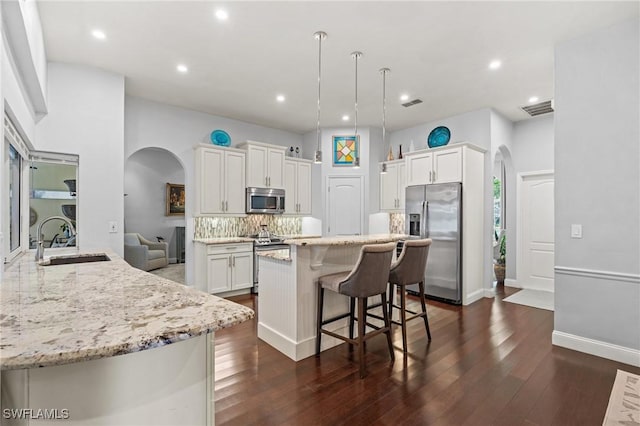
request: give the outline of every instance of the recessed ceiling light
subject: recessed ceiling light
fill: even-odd
[[[502,64],[503,63],[499,60],[494,60],[489,63],[489,69],[495,70],[500,68]]]
[[[284,102],[285,100],[285,96],[283,95],[277,95],[276,100],[279,102]]]
[[[400,100],[403,101],[407,101],[409,99],[409,95],[407,94],[403,94],[400,96]]]
[[[531,96],[533,97],[530,97],[528,101],[530,102],[528,103],[534,103],[538,101],[540,99],[536,96]]]
[[[186,65],[182,64],[178,64],[176,68],[178,72],[183,73],[187,73],[188,71],[188,67]]]
[[[93,37],[97,39],[102,40],[106,39],[106,35],[102,30],[96,29],[91,32],[91,33]]]
[[[342,120],[344,121],[348,121],[350,117],[348,116],[350,115],[346,115],[346,114],[342,116]]]
[[[215,15],[218,20],[224,21],[222,20],[227,20],[229,15],[228,14],[225,10],[220,9],[215,12]]]

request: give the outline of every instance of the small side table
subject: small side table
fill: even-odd
[[[185,227],[179,225],[176,229],[176,251],[177,263],[185,263]]]

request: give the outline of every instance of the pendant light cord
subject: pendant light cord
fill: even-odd
[[[321,103],[321,73],[322,43],[322,39],[327,35],[319,31],[318,36],[317,34],[319,47],[318,50],[318,85],[317,108],[317,150],[320,151],[321,138],[320,137],[320,125]]]
[[[359,143],[358,132],[358,123],[357,125],[358,117],[358,59],[362,56],[362,52],[357,51],[352,53],[352,57],[354,58],[355,62],[355,109],[354,126],[356,149],[356,156],[354,160],[354,167],[357,168],[360,166],[359,148],[360,149]]]

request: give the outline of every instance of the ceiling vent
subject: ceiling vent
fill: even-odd
[[[520,107],[521,109],[533,117],[536,116],[552,112],[554,111],[553,106],[553,100],[546,101],[535,104]]]
[[[412,100],[402,104],[402,106],[407,107],[413,106],[414,105],[419,104],[423,102],[421,99],[416,99]]]

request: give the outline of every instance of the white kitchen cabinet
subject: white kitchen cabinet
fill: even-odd
[[[462,168],[463,164],[462,155],[462,146],[448,147],[435,148],[407,153],[405,157],[407,178],[407,185],[415,185],[454,182],[462,182]]]
[[[271,145],[252,141],[248,141],[240,146],[245,149],[247,153],[246,184],[249,187],[272,188],[285,188],[284,183],[284,172],[285,152],[286,148],[278,145]]]
[[[195,178],[196,215],[245,215],[245,161],[246,153],[242,150],[227,148],[217,148],[207,145],[200,145],[196,147],[195,170]]]
[[[380,210],[385,211],[399,211],[404,210],[404,203],[406,183],[406,165],[404,160],[387,161],[387,173],[380,175]]]
[[[311,196],[312,186],[311,182],[312,164],[312,160],[286,158],[285,161],[284,184],[285,192],[285,214],[296,215],[311,215]]]
[[[225,244],[211,244],[197,243],[195,249],[195,288],[208,293],[220,293],[247,289],[253,286],[253,243]]]

